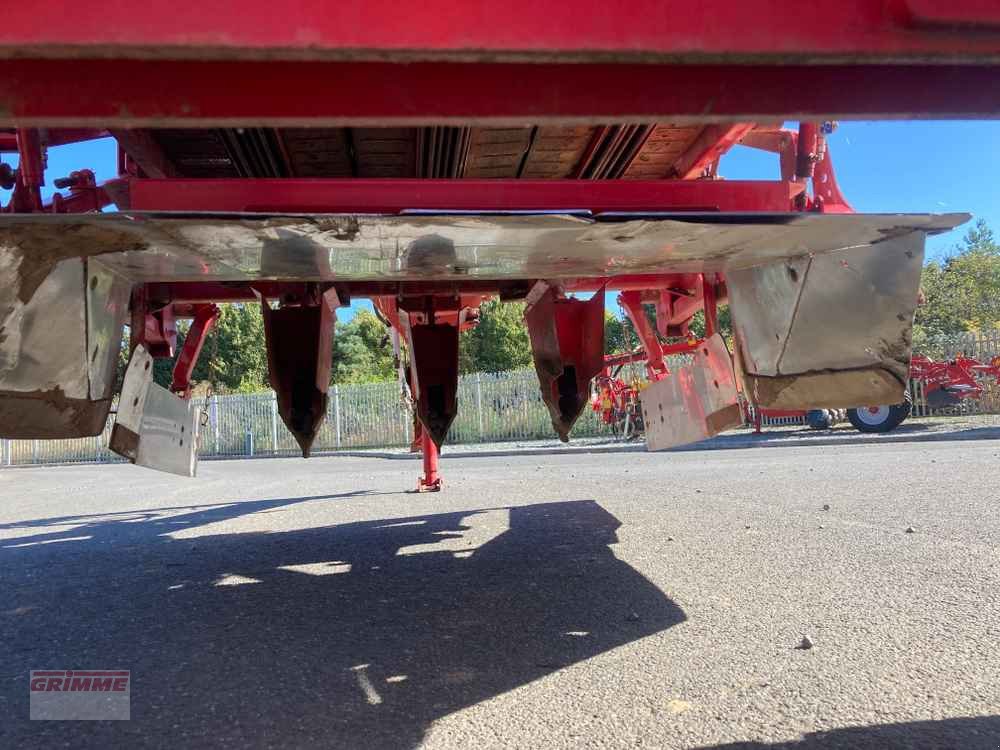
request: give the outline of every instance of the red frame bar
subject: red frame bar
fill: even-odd
[[[8,3],[0,33],[0,54],[49,56],[249,58],[452,59],[513,59],[632,60],[777,59],[789,63],[803,60],[924,60],[938,58],[967,60],[1000,54],[1000,9],[985,2],[922,0],[846,0],[817,7],[791,7],[773,0],[635,0],[610,7],[601,0],[509,0],[501,9],[487,0],[428,0],[412,5],[383,0],[360,3],[319,3],[309,0],[286,0],[277,12],[274,3],[233,0],[147,0],[139,6],[129,0],[108,0],[97,14],[86,4],[57,0],[47,6],[43,20],[32,3]]]
[[[194,312],[194,318],[174,366],[171,387],[171,391],[186,399],[190,396],[190,378],[207,337],[219,316],[219,309],[213,304],[199,305]]]
[[[267,61],[75,60],[72,64],[58,60],[0,59],[0,126],[75,127],[128,127],[256,126],[470,124],[522,125],[555,123],[765,121],[780,119],[815,120],[887,117],[984,118],[1000,114],[997,65],[702,65],[455,63],[416,63],[412,64]]]
[[[664,359],[663,349],[656,332],[645,313],[641,292],[627,291],[619,295],[618,302],[625,312],[638,336],[647,360],[646,367],[648,378],[652,381],[657,381],[670,374],[669,370]]]
[[[467,179],[459,180],[365,179],[131,179],[130,184],[130,210],[302,213],[397,213],[407,209],[430,210],[509,211],[523,210],[554,211],[578,210],[635,212],[676,210],[737,212],[746,211],[790,211],[794,197],[806,189],[802,183],[772,181],[672,180],[547,180]]]

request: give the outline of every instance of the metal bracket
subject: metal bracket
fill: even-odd
[[[524,315],[531,343],[533,357],[543,399],[550,413],[553,426],[561,441],[567,442],[570,430],[589,400],[590,381],[603,369],[604,331],[604,307],[605,291],[603,286],[589,301],[558,298],[554,287],[540,280],[529,293]]]
[[[650,451],[663,450],[709,438],[742,422],[732,360],[721,335],[717,334],[705,340],[692,353],[695,363],[677,368],[672,375],[650,384],[641,394],[647,446]]]
[[[142,345],[138,345],[133,352],[126,370],[116,418],[109,445],[110,449],[137,465],[184,476],[194,477],[197,465],[198,413],[192,401],[181,398],[153,382],[153,358]]]

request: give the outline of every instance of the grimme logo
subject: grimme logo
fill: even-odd
[[[130,670],[32,670],[30,674],[30,719],[37,720],[130,720]]]

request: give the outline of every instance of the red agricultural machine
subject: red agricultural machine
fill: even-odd
[[[458,334],[485,297],[527,301],[526,320],[541,390],[557,434],[566,439],[602,369],[604,291],[623,291],[649,362],[650,383],[640,396],[648,444],[654,450],[711,435],[739,420],[738,391],[762,408],[846,407],[902,401],[909,369],[909,336],[927,234],[950,230],[967,214],[855,214],[838,189],[827,139],[835,118],[992,117],[1000,113],[1000,11],[986,3],[854,0],[794,12],[762,0],[689,3],[642,0],[610,8],[593,2],[337,3],[149,2],[93,8],[67,3],[6,6],[0,30],[0,154],[17,156],[0,167],[0,183],[13,190],[0,217],[0,437],[44,439],[97,435],[117,402],[112,447],[136,463],[189,475],[195,471],[198,421],[188,382],[218,302],[261,305],[268,361],[281,417],[307,454],[326,411],[335,310],[358,298],[371,298],[390,322],[406,365],[427,461],[423,486],[437,488],[436,453],[457,410]],[[119,174],[99,184],[86,163],[66,176],[46,172],[47,148],[109,135],[117,140]],[[776,179],[722,180],[719,159],[737,144],[774,153]],[[176,356],[172,389],[151,381],[151,359]],[[731,308],[735,343],[730,353],[715,327],[717,304]],[[114,369],[125,324],[129,325],[131,359],[120,392]],[[661,356],[683,346],[692,362],[668,375]],[[704,309],[705,338],[688,342],[689,321]],[[178,357],[175,321],[194,320]],[[64,192],[43,201],[47,181]],[[655,306],[655,323],[635,313]]]

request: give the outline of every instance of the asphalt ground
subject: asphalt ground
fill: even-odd
[[[0,470],[0,748],[274,747],[373,748],[956,748],[1000,748],[1000,440],[969,440],[678,452],[499,456],[445,459],[443,493],[411,495],[417,463],[359,457],[203,462],[194,481],[124,465]],[[131,721],[28,721],[29,669],[131,669]]]

